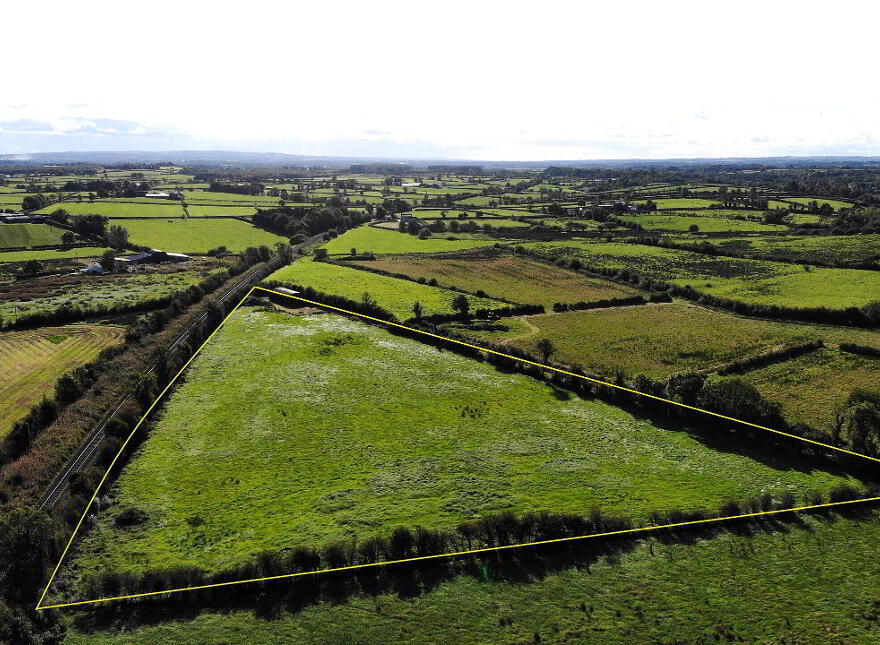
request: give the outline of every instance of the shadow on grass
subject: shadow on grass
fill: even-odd
[[[368,568],[356,571],[334,573],[180,593],[133,601],[117,601],[78,610],[72,622],[77,630],[86,634],[108,631],[126,631],[172,621],[190,621],[207,612],[223,614],[240,611],[252,611],[255,616],[265,620],[275,620],[319,604],[342,605],[354,598],[372,598],[392,594],[402,599],[418,598],[459,577],[468,577],[481,582],[526,585],[541,581],[549,576],[575,569],[590,572],[592,566],[601,560],[614,564],[637,547],[639,542],[648,540],[667,545],[691,545],[701,540],[714,539],[725,534],[746,540],[764,534],[791,534],[797,531],[813,532],[813,528],[797,512],[755,519],[662,530],[637,538],[628,536],[602,541],[580,541],[420,562]],[[831,524],[840,516],[856,521],[875,521],[879,515],[875,508],[852,506],[837,511],[812,514],[824,524]],[[749,548],[746,543],[737,546],[745,555]]]

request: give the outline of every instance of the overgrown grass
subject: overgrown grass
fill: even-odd
[[[588,266],[624,269],[628,268],[642,275],[693,287],[701,291],[750,303],[779,305],[797,307],[826,307],[833,308],[860,307],[875,299],[880,291],[880,271],[824,268],[812,268],[808,271],[801,266],[769,261],[712,256],[681,250],[622,243],[596,243],[575,241],[529,243],[525,246],[546,254],[581,258]]]
[[[512,344],[539,354],[535,344],[543,337],[549,338],[557,348],[555,359],[563,363],[580,365],[592,372],[612,377],[618,370],[632,377],[641,374],[656,378],[691,369],[704,369],[755,354],[778,344],[822,339],[828,343],[851,342],[880,347],[880,333],[835,327],[768,321],[742,317],[679,301],[673,303],[529,316],[523,318],[533,329],[530,334],[517,329],[511,329]],[[474,336],[482,338],[482,332],[471,332]]]
[[[271,621],[253,611],[207,611],[189,616],[170,615],[160,623],[154,614],[139,624],[132,612],[120,613],[112,628],[97,620],[98,630],[93,632],[94,611],[88,610],[73,615],[68,640],[73,645],[184,645],[222,641],[230,645],[248,645],[255,642],[296,642],[304,645],[340,642],[431,644],[438,642],[503,644],[535,642],[550,643],[600,643],[604,644],[734,642],[767,643],[872,643],[880,641],[875,580],[880,576],[880,564],[874,555],[880,534],[876,513],[865,519],[809,517],[780,531],[749,536],[729,534],[689,544],[648,540],[615,556],[602,557],[591,566],[541,567],[523,550],[523,563],[501,567],[491,562],[473,568],[481,574],[442,581],[413,595],[388,591],[376,596],[358,595],[346,602],[330,601],[282,611]]]
[[[102,512],[78,551],[78,573],[106,570],[133,571],[189,564],[213,570],[245,562],[260,550],[387,533],[397,524],[442,528],[501,509],[583,512],[596,504],[609,512],[645,520],[652,509],[718,507],[724,499],[829,489],[848,478],[798,466],[796,460],[719,436],[711,448],[687,433],[666,430],[605,403],[583,401],[527,376],[502,373],[483,363],[389,334],[384,330],[331,314],[292,315],[259,309],[246,309],[235,314],[194,363],[187,378],[170,400],[153,433],[114,486],[114,502]],[[115,529],[115,517],[132,506],[146,513],[145,522],[123,529]]]
[[[733,251],[757,258],[764,258],[770,256],[787,258],[795,262],[804,261],[819,261],[827,263],[841,262],[846,263],[860,262],[880,255],[880,234],[865,234],[861,235],[827,236],[720,237],[707,240],[720,249]],[[697,243],[703,240],[683,236],[671,238],[677,243]]]

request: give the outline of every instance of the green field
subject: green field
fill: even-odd
[[[375,261],[356,263],[361,265],[416,278],[436,279],[440,286],[461,288],[473,292],[481,290],[491,297],[499,297],[525,304],[542,304],[549,310],[555,302],[569,303],[627,297],[637,295],[638,291],[612,282],[588,277],[545,263],[493,249],[486,249],[452,255],[425,257],[421,255],[383,257]]]
[[[271,247],[277,242],[287,242],[285,238],[256,227],[243,221],[232,219],[173,219],[169,220],[150,219],[146,220],[119,220],[111,223],[119,224],[128,229],[131,243],[174,252],[193,253],[203,253],[219,246],[226,246],[229,251],[239,251],[251,246],[267,245]]]
[[[76,258],[83,258],[98,257],[108,249],[101,247],[80,247],[66,250],[36,250],[5,252],[0,253],[0,263],[9,262],[23,262],[34,259],[42,261]]]
[[[28,247],[50,245],[60,245],[62,241],[61,237],[65,230],[42,224],[0,224],[0,248],[13,247]]]
[[[381,275],[346,267],[304,259],[285,267],[268,276],[267,280],[276,280],[306,286],[359,301],[365,293],[369,293],[379,305],[392,313],[401,321],[413,317],[412,308],[414,302],[419,301],[423,306],[425,315],[437,313],[453,313],[452,303],[459,293],[410,281]],[[504,302],[468,295],[472,310],[483,307],[494,308],[506,306]]]
[[[436,235],[424,240],[410,234],[368,226],[362,226],[347,231],[342,235],[331,240],[323,245],[330,254],[347,254],[355,247],[359,253],[371,252],[379,254],[396,253],[425,253],[462,250],[494,244],[494,240],[457,239],[451,240],[445,238],[456,236],[450,233]]]
[[[183,210],[179,202],[158,201],[154,203],[140,203],[127,200],[123,202],[118,202],[98,200],[92,203],[87,201],[79,202],[64,202],[53,204],[36,212],[42,214],[49,214],[62,209],[73,215],[97,214],[111,217],[182,217]]]
[[[770,256],[787,258],[795,262],[808,261],[855,263],[880,256],[880,233],[855,235],[744,237],[719,237],[706,240],[720,249],[743,253],[750,257],[761,258]],[[697,243],[703,240],[685,237],[672,237],[673,241],[681,243]]]
[[[596,243],[575,241],[527,243],[523,245],[545,254],[579,258],[588,266],[619,269],[628,268],[646,276],[685,285],[719,296],[756,304],[772,304],[797,307],[826,307],[833,308],[860,307],[877,298],[880,293],[880,272],[864,270],[817,268],[807,271],[801,266],[768,261],[711,256],[687,251],[623,243]]]
[[[196,359],[186,379],[171,398],[150,437],[113,486],[113,501],[80,543],[76,567],[77,573],[194,565],[213,570],[244,562],[261,550],[386,533],[399,524],[442,528],[491,512],[541,510],[584,512],[597,504],[607,512],[645,519],[653,509],[717,507],[725,500],[827,489],[849,479],[814,468],[795,467],[784,453],[769,457],[766,449],[719,437],[713,449],[686,432],[667,431],[608,404],[577,399],[530,377],[499,372],[490,365],[392,335],[385,330],[332,314],[294,315],[258,308],[239,311]],[[132,506],[146,513],[146,521],[122,530],[114,528],[117,514]]]
[[[615,645],[678,643],[741,642],[771,645],[866,644],[880,642],[880,626],[876,618],[878,563],[875,553],[880,533],[876,512],[861,519],[812,517],[751,536],[726,533],[691,545],[652,539],[597,559],[591,566],[546,563],[546,569],[526,563],[503,568],[492,562],[474,567],[482,576],[462,575],[449,580],[437,580],[412,595],[384,589],[375,595],[360,593],[346,601],[328,600],[302,607],[279,604],[280,612],[270,620],[250,609],[172,613],[158,625],[151,617],[139,621],[135,610],[120,614],[112,628],[88,610],[72,614],[68,641],[73,645],[185,645],[221,642],[231,645],[276,642],[322,645],[329,643],[406,643],[410,645],[432,645],[436,642],[509,645],[539,642]]]
[[[708,199],[696,198],[661,198],[653,200],[656,204],[658,210],[677,209],[708,208],[714,205],[720,205],[718,201]],[[644,204],[648,200],[639,200],[632,202],[636,204]]]
[[[759,222],[720,217],[692,217],[671,215],[667,216],[659,215],[631,215],[619,217],[628,222],[639,224],[646,230],[688,231],[692,225],[697,225],[700,232],[724,232],[731,231],[770,232],[788,230],[786,226],[774,224],[764,224]]]
[[[0,362],[4,366],[0,384],[0,437],[4,436],[11,430],[13,423],[22,417],[44,397],[52,398],[54,385],[61,376],[79,366],[94,360],[103,348],[123,342],[124,328],[98,325],[68,325],[60,327],[45,327],[33,330],[0,332]]]
[[[8,324],[21,316],[52,311],[64,305],[86,309],[132,305],[144,301],[168,296],[199,283],[212,273],[222,270],[219,262],[209,260],[194,270],[180,270],[176,267],[165,267],[161,270],[147,271],[133,274],[81,275],[65,275],[17,282],[6,287],[0,297],[0,317]]]
[[[508,335],[512,344],[539,354],[535,345],[540,338],[549,338],[558,349],[553,359],[569,365],[579,365],[591,372],[609,377],[620,371],[632,377],[642,374],[655,378],[665,378],[675,373],[693,369],[705,369],[748,356],[784,343],[823,339],[829,343],[849,342],[880,347],[880,332],[777,322],[741,317],[679,301],[671,303],[601,309],[524,317],[519,320],[526,325],[514,325]],[[471,332],[475,337],[484,338],[481,332]],[[511,319],[504,319],[502,323],[509,326]],[[488,340],[498,341],[498,334]]]
[[[800,204],[808,204],[815,201],[821,206],[828,203],[835,211],[853,207],[852,203],[839,200],[804,197],[786,197],[785,200],[790,202],[794,202]]]
[[[745,374],[744,378],[752,383],[769,399],[779,402],[787,419],[791,422],[802,422],[821,429],[830,429],[837,407],[842,405],[853,390],[860,388],[880,390],[880,359],[866,357],[840,351],[833,347],[827,348]]]

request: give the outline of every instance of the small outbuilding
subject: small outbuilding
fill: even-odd
[[[116,270],[129,270],[136,265],[147,264],[155,264],[169,262],[183,262],[191,260],[190,256],[184,254],[167,252],[156,249],[152,249],[148,251],[126,256],[114,257],[114,266]]]

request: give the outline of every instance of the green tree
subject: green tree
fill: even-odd
[[[120,225],[111,225],[107,233],[107,238],[110,245],[117,249],[123,249],[128,245],[129,233],[127,229]]]
[[[34,276],[41,270],[42,266],[40,262],[34,259],[33,259],[26,262],[24,266],[23,271],[26,275]]]
[[[422,304],[417,300],[412,307],[412,311],[416,320],[420,320],[423,314],[423,308]]]
[[[454,311],[458,312],[464,319],[468,314],[470,306],[469,302],[466,296],[462,294],[458,294],[455,298],[452,303],[452,307]]]
[[[46,512],[29,507],[15,509],[0,515],[0,562],[9,567],[3,586],[10,598],[32,599],[37,597],[49,573],[49,568],[55,564],[60,556],[60,534],[57,524]]]
[[[551,340],[547,338],[541,338],[536,345],[539,352],[541,353],[544,363],[548,362],[551,356],[555,351],[555,347]]]
[[[61,235],[62,244],[68,246],[72,245],[75,241],[76,237],[74,233],[70,231],[66,231]]]

